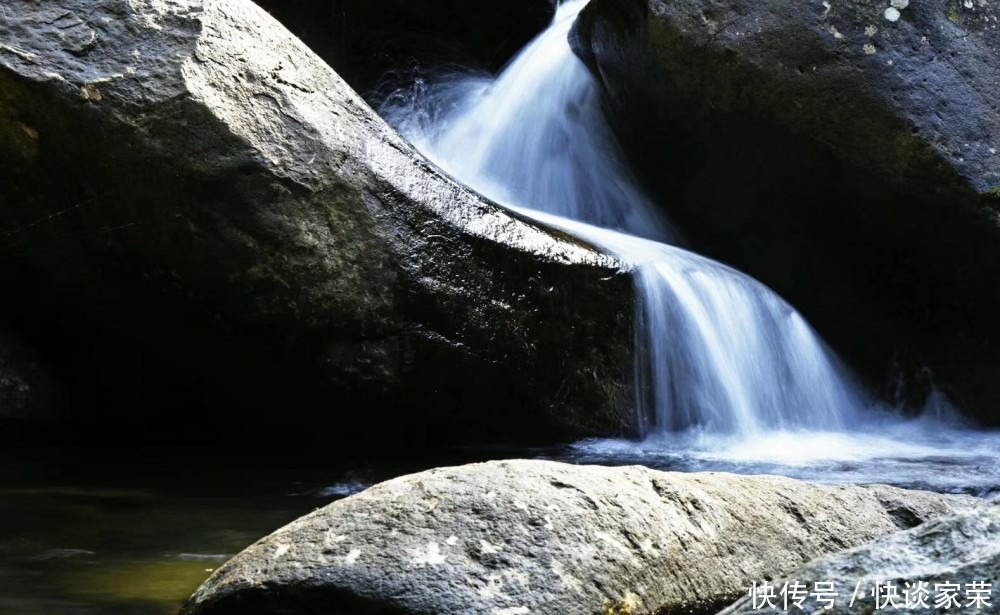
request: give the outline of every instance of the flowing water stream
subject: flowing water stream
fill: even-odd
[[[551,26],[515,57],[499,76],[453,73],[393,94],[383,103],[381,113],[433,161],[462,182],[498,202],[592,241],[634,265],[637,283],[636,410],[644,434],[641,441],[596,440],[577,444],[570,457],[605,463],[636,461],[658,467],[774,472],[830,480],[897,482],[951,490],[993,491],[998,480],[997,454],[1000,437],[964,427],[944,398],[936,395],[921,418],[907,420],[874,403],[799,313],[764,285],[729,267],[677,246],[679,236],[633,179],[601,109],[598,85],[570,48],[568,37],[575,19],[588,0],[568,0],[559,6]]]

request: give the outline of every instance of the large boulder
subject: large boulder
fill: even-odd
[[[575,49],[600,80],[609,109],[625,146],[698,248],[749,271],[790,300],[873,381],[881,379],[894,355],[904,381],[927,367],[956,399],[989,422],[1000,423],[1000,319],[1000,166],[1000,11],[994,2],[900,2],[825,2],[800,3],[770,0],[593,0],[581,15],[572,38]]]
[[[836,615],[866,615],[880,610],[906,612],[923,612],[929,609],[939,613],[951,611],[977,615],[998,612],[1000,601],[996,589],[1000,576],[1000,500],[975,509],[937,519],[910,530],[891,534],[866,545],[822,558],[810,563],[785,579],[771,583],[779,588],[798,582],[811,594],[816,591],[816,583],[832,584],[839,595],[832,608],[826,610],[827,603],[808,598],[796,612]],[[762,594],[749,593],[719,615],[735,615],[739,613],[787,613],[783,602],[773,600],[766,604]],[[856,600],[850,600],[856,591],[859,595]]]
[[[788,573],[817,556],[850,547],[970,505],[975,499],[902,490],[884,486],[820,486],[779,477],[665,473],[638,467],[616,468],[569,465],[544,461],[504,461],[433,470],[388,481],[308,515],[254,544],[222,567],[190,598],[183,615],[210,615],[282,613],[371,614],[509,614],[594,615],[598,613],[676,613],[724,606],[737,598],[753,580]]]
[[[5,224],[0,274],[5,283],[3,304],[63,343],[84,383],[94,386],[92,408],[76,412],[99,435],[111,421],[139,426],[162,438],[199,432],[266,435],[273,446],[308,441],[368,444],[392,436],[417,445],[426,438],[517,438],[629,432],[635,424],[628,407],[631,354],[632,285],[620,262],[585,243],[510,213],[453,181],[419,155],[307,47],[249,0],[61,0],[54,2],[12,0],[0,12],[0,213]]]

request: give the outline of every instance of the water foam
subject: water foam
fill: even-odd
[[[798,312],[764,285],[734,269],[674,245],[678,235],[640,188],[628,168],[602,111],[597,83],[571,49],[567,39],[574,20],[588,0],[571,0],[560,5],[551,26],[517,55],[498,77],[464,73],[393,94],[382,107],[382,114],[435,163],[464,183],[500,203],[585,238],[634,264],[638,290],[636,356],[636,408],[645,438],[640,442],[590,440],[574,449],[584,458],[645,459],[647,464],[692,469],[773,469],[786,475],[859,463],[869,468],[875,458],[901,461],[936,459],[934,438],[946,437],[963,464],[993,450],[994,468],[997,439],[987,438],[971,445],[972,433],[946,422],[907,422],[876,406]],[[944,418],[952,413],[937,400]]]

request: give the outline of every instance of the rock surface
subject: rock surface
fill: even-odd
[[[5,225],[0,276],[8,287],[3,303],[74,339],[80,367],[99,388],[94,406],[106,407],[105,392],[135,387],[113,419],[140,422],[153,432],[197,418],[199,428],[265,434],[279,446],[279,435],[347,442],[396,434],[409,443],[452,436],[500,438],[628,432],[633,419],[622,409],[630,394],[632,288],[621,263],[584,243],[509,213],[450,180],[397,135],[321,60],[249,0],[63,0],[45,3],[12,0],[0,12],[0,206]],[[160,401],[169,382],[178,397]]]
[[[1000,608],[996,589],[1000,578],[1000,500],[976,509],[940,518],[910,530],[891,534],[866,545],[813,561],[784,580],[776,581],[778,587],[797,581],[813,592],[816,582],[832,584],[841,594],[832,609],[823,609],[828,604],[806,599],[800,612],[836,615],[877,613],[874,590],[879,587],[879,610],[903,612],[956,612],[976,614],[996,613]],[[788,612],[779,601],[774,609],[765,605],[760,597],[753,605],[749,596],[723,611],[720,615],[734,615],[738,613],[777,613]],[[956,593],[958,607],[937,585],[956,583],[961,587]],[[859,586],[862,594],[851,607],[850,597]],[[921,581],[926,583],[927,594],[919,590]],[[930,610],[917,605],[921,597]],[[894,586],[897,597],[889,596]],[[990,589],[984,595],[976,589]],[[936,608],[947,603],[948,609]],[[978,596],[987,599],[980,603]]]
[[[913,2],[887,17],[888,2],[837,1],[801,3],[767,0],[594,0],[582,14],[573,34],[574,47],[599,79],[625,145],[698,249],[743,268],[778,291],[805,314],[829,340],[872,379],[881,379],[893,354],[915,371],[927,365],[956,398],[989,422],[1000,424],[1000,390],[996,386],[1000,359],[1000,237],[1000,13],[995,2]]]
[[[733,110],[753,107],[824,143],[838,154],[862,166],[877,170],[886,182],[928,186],[931,179],[920,174],[929,171],[950,190],[962,186],[985,196],[1000,187],[1000,129],[998,103],[1000,99],[1000,11],[995,3],[977,2],[965,8],[961,2],[910,3],[895,22],[886,16],[887,2],[834,2],[797,5],[777,0],[649,0],[651,37],[657,58],[674,84],[705,102]]]
[[[314,512],[266,537],[225,564],[195,593],[183,611],[184,615],[283,613],[369,614],[516,614],[593,615],[597,613],[667,613],[718,608],[736,599],[753,580],[788,573],[816,556],[862,544],[874,538],[971,505],[973,498],[908,491],[882,486],[819,486],[779,477],[664,473],[639,467],[613,468],[569,465],[543,461],[504,461],[433,470],[388,481]]]

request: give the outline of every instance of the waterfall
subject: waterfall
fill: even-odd
[[[399,93],[385,103],[379,111],[426,155],[464,183],[500,203],[521,206],[597,226],[662,240],[675,239],[667,224],[639,189],[623,162],[624,158],[600,107],[600,91],[584,64],[574,55],[568,42],[569,31],[586,0],[573,0],[559,6],[552,25],[515,58],[499,77],[462,75],[437,85]]]
[[[597,84],[570,47],[567,34],[587,0],[571,0],[559,5],[552,25],[521,52],[498,77],[466,74],[394,94],[383,105],[381,113],[433,161],[463,182],[496,201],[584,237],[635,265],[638,292],[637,309],[636,409],[646,436],[695,429],[712,433],[746,435],[775,430],[841,430],[852,424],[864,410],[864,402],[849,376],[800,314],[765,286],[738,271],[676,246],[677,234],[646,197],[631,174],[601,109]]]

